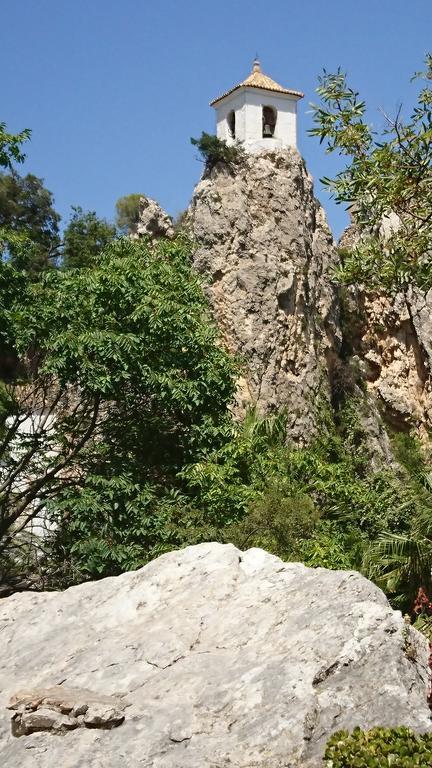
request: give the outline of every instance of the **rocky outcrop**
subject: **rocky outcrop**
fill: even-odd
[[[164,237],[169,239],[173,238],[175,233],[172,219],[161,207],[156,201],[145,196],[141,196],[139,204],[139,219],[134,232],[131,234],[134,239],[145,236],[152,238],[160,238]]]
[[[362,298],[364,312],[366,317],[364,331],[361,337],[358,351],[366,364],[366,376],[369,390],[375,393],[388,422],[399,430],[415,428],[422,432],[427,432],[432,426],[431,344],[432,332],[432,291],[425,296],[412,289],[405,293],[400,293],[394,296],[364,294]]]
[[[431,727],[426,701],[428,649],[426,640],[403,622],[400,613],[392,611],[381,591],[357,573],[309,569],[300,564],[286,563],[258,549],[241,552],[231,545],[203,544],[164,555],[141,570],[68,589],[62,593],[19,594],[0,601],[0,763],[9,768],[105,766],[136,768],[228,768],[320,768],[324,744],[331,733],[341,728],[406,725],[425,731]],[[101,721],[85,722],[97,708],[116,712],[123,724],[105,729]],[[17,713],[21,715],[19,739],[11,731],[11,711],[15,728]],[[71,730],[69,719],[78,721]]]
[[[262,412],[287,407],[291,419],[290,434],[307,440],[314,428],[317,400],[330,397],[329,357],[337,353],[340,341],[336,293],[330,276],[336,257],[331,234],[327,225],[323,209],[313,195],[313,182],[299,153],[294,149],[249,156],[233,174],[221,163],[206,173],[196,188],[188,215],[189,224],[198,247],[194,261],[198,270],[209,277],[208,294],[218,323],[228,347],[239,356],[243,364],[243,376],[239,384],[239,400],[243,405],[254,404]]]
[[[11,697],[8,708],[14,711],[11,720],[11,731],[13,736],[21,736],[40,731],[49,731],[54,734],[58,734],[81,727],[106,729],[116,727],[124,722],[123,706],[121,702],[113,697],[96,695],[89,690],[69,688],[66,686],[59,685],[48,688],[19,691]]]
[[[345,331],[349,336],[353,355],[360,361],[369,393],[373,395],[386,422],[398,430],[414,429],[425,437],[432,427],[432,290],[426,293],[414,287],[393,294],[367,291],[366,286],[358,286],[347,291],[345,303]],[[360,239],[355,224],[346,230],[339,243],[342,248],[352,247]]]

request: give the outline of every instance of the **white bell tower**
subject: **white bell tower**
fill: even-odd
[[[303,97],[304,93],[284,88],[262,72],[259,60],[255,58],[251,74],[242,82],[211,102],[216,111],[217,129],[217,136],[232,145],[236,140],[242,142],[246,151],[255,152],[270,149],[280,149],[297,146],[297,102]]]

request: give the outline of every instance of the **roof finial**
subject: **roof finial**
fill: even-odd
[[[253,68],[252,72],[254,72],[261,73],[261,68],[260,61],[258,57],[258,53],[257,52],[254,60],[253,63]]]

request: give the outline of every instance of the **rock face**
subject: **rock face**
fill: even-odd
[[[426,436],[432,425],[432,290],[425,293],[413,287],[393,295],[367,291],[363,285],[349,291],[347,299],[347,311],[352,337],[353,353],[362,363],[368,390],[374,397],[386,421],[399,430],[415,429]],[[355,244],[359,236],[354,224],[344,232],[340,242],[341,247],[349,247]]]
[[[139,571],[72,588],[63,593],[21,594],[0,601],[0,764],[12,768],[82,767],[139,768],[320,768],[324,743],[332,732],[341,728],[404,725],[427,731],[430,727],[430,715],[426,702],[428,647],[425,639],[408,626],[404,633],[401,615],[391,610],[381,591],[357,573],[309,569],[299,564],[287,564],[259,549],[242,553],[231,545],[203,544],[163,556]],[[63,722],[61,738],[51,731],[53,718],[82,718],[99,698],[102,708],[109,706],[112,696],[124,723],[107,731],[85,725],[69,730]],[[9,705],[26,712],[28,730],[19,739],[12,735]],[[33,733],[35,723],[49,729]]]
[[[195,267],[210,278],[208,293],[218,324],[230,349],[240,357],[244,364],[243,378],[239,384],[239,399],[245,404],[254,404],[263,412],[287,406],[291,417],[290,433],[305,439],[314,427],[314,406],[318,397],[329,397],[329,358],[337,352],[340,340],[336,294],[331,281],[331,270],[336,258],[332,240],[323,209],[313,195],[313,182],[299,153],[293,149],[250,156],[233,174],[220,164],[204,175],[195,192],[187,217],[198,249],[195,255]]]
[[[366,364],[368,387],[376,395],[388,422],[393,423],[396,428],[403,429],[417,428],[421,432],[425,432],[432,427],[432,384],[431,380],[432,364],[432,290],[426,296],[417,290],[411,289],[406,294],[400,293],[393,297],[367,294],[362,297],[363,308],[366,318],[364,330],[360,340],[359,351]]]
[[[173,222],[171,218],[161,207],[156,201],[143,195],[140,199],[139,210],[139,220],[135,231],[131,236],[135,238],[146,236],[153,238],[158,238],[165,237],[169,239],[174,238],[174,231]]]

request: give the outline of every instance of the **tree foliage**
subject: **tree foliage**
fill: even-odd
[[[116,235],[116,227],[105,220],[98,217],[95,211],[86,212],[80,207],[76,206],[72,208],[72,216],[64,232],[64,237],[62,257],[63,266],[67,268],[74,268],[89,267],[95,264],[97,257]]]
[[[232,145],[228,145],[226,141],[219,139],[217,136],[202,132],[201,137],[197,139],[192,137],[190,140],[192,145],[196,146],[208,170],[212,168],[218,163],[222,163],[232,170],[245,160],[245,153],[241,146],[238,142]]]
[[[373,131],[365,121],[366,105],[357,92],[347,85],[346,76],[339,70],[332,75],[324,71],[317,90],[322,103],[313,106],[315,127],[309,132],[319,137],[321,142],[326,142],[328,152],[336,152],[350,160],[348,164],[334,179],[324,178],[324,182],[338,203],[348,203],[352,208],[361,237],[357,245],[345,256],[338,276],[345,282],[365,282],[370,287],[403,287],[410,283],[415,283],[426,290],[432,286],[432,90],[430,83],[432,76],[432,55],[426,57],[426,72],[415,75],[425,82],[418,95],[417,103],[409,119],[403,120],[400,110],[394,118],[384,115],[385,126],[380,135]]]
[[[125,234],[130,234],[134,231],[139,219],[139,212],[140,200],[143,195],[139,193],[132,193],[118,199],[116,203],[116,223],[118,228]]]
[[[2,283],[11,285],[11,298],[1,307],[0,326],[5,345],[18,359],[16,373],[4,387],[3,441],[0,448],[0,560],[16,564],[27,534],[36,526],[48,528],[41,543],[46,563],[66,581],[90,575],[117,573],[147,559],[150,538],[158,538],[157,501],[175,488],[175,475],[205,437],[205,424],[216,431],[233,391],[233,364],[217,343],[217,334],[207,315],[206,302],[197,276],[191,270],[186,242],[151,244],[122,239],[111,241],[91,269],[49,271],[36,283],[27,281],[8,264],[1,265]]]
[[[7,131],[7,127],[5,122],[0,122],[0,167],[11,170],[13,167],[13,163],[21,163],[25,160],[25,155],[22,150],[22,144],[30,138],[31,134],[30,129],[25,129],[17,134],[12,134]]]
[[[359,427],[356,415],[359,403],[348,403],[339,415],[337,426],[326,409],[322,410],[320,434],[308,447],[300,448],[286,443],[286,418],[281,414],[261,419],[252,411],[242,424],[228,424],[219,446],[204,447],[195,461],[187,464],[181,472],[186,500],[179,499],[187,513],[188,525],[183,527],[174,521],[172,529],[177,535],[175,546],[206,540],[233,541],[238,547],[260,546],[287,560],[301,560],[310,566],[363,569],[363,561],[371,543],[384,531],[408,532],[410,518],[415,514],[421,501],[405,477],[398,477],[393,470],[371,471],[367,439]]]
[[[55,263],[58,256],[60,243],[59,230],[60,217],[53,207],[53,194],[44,187],[43,180],[31,174],[21,177],[14,171],[9,174],[0,174],[0,248],[16,267],[35,273]]]
[[[390,527],[379,534],[368,551],[365,564],[367,575],[382,587],[395,605],[411,613],[419,587],[426,590],[428,594],[432,594],[432,473],[425,467],[411,476],[410,481],[415,491],[417,502],[411,511],[408,524],[404,530],[396,531]]]

